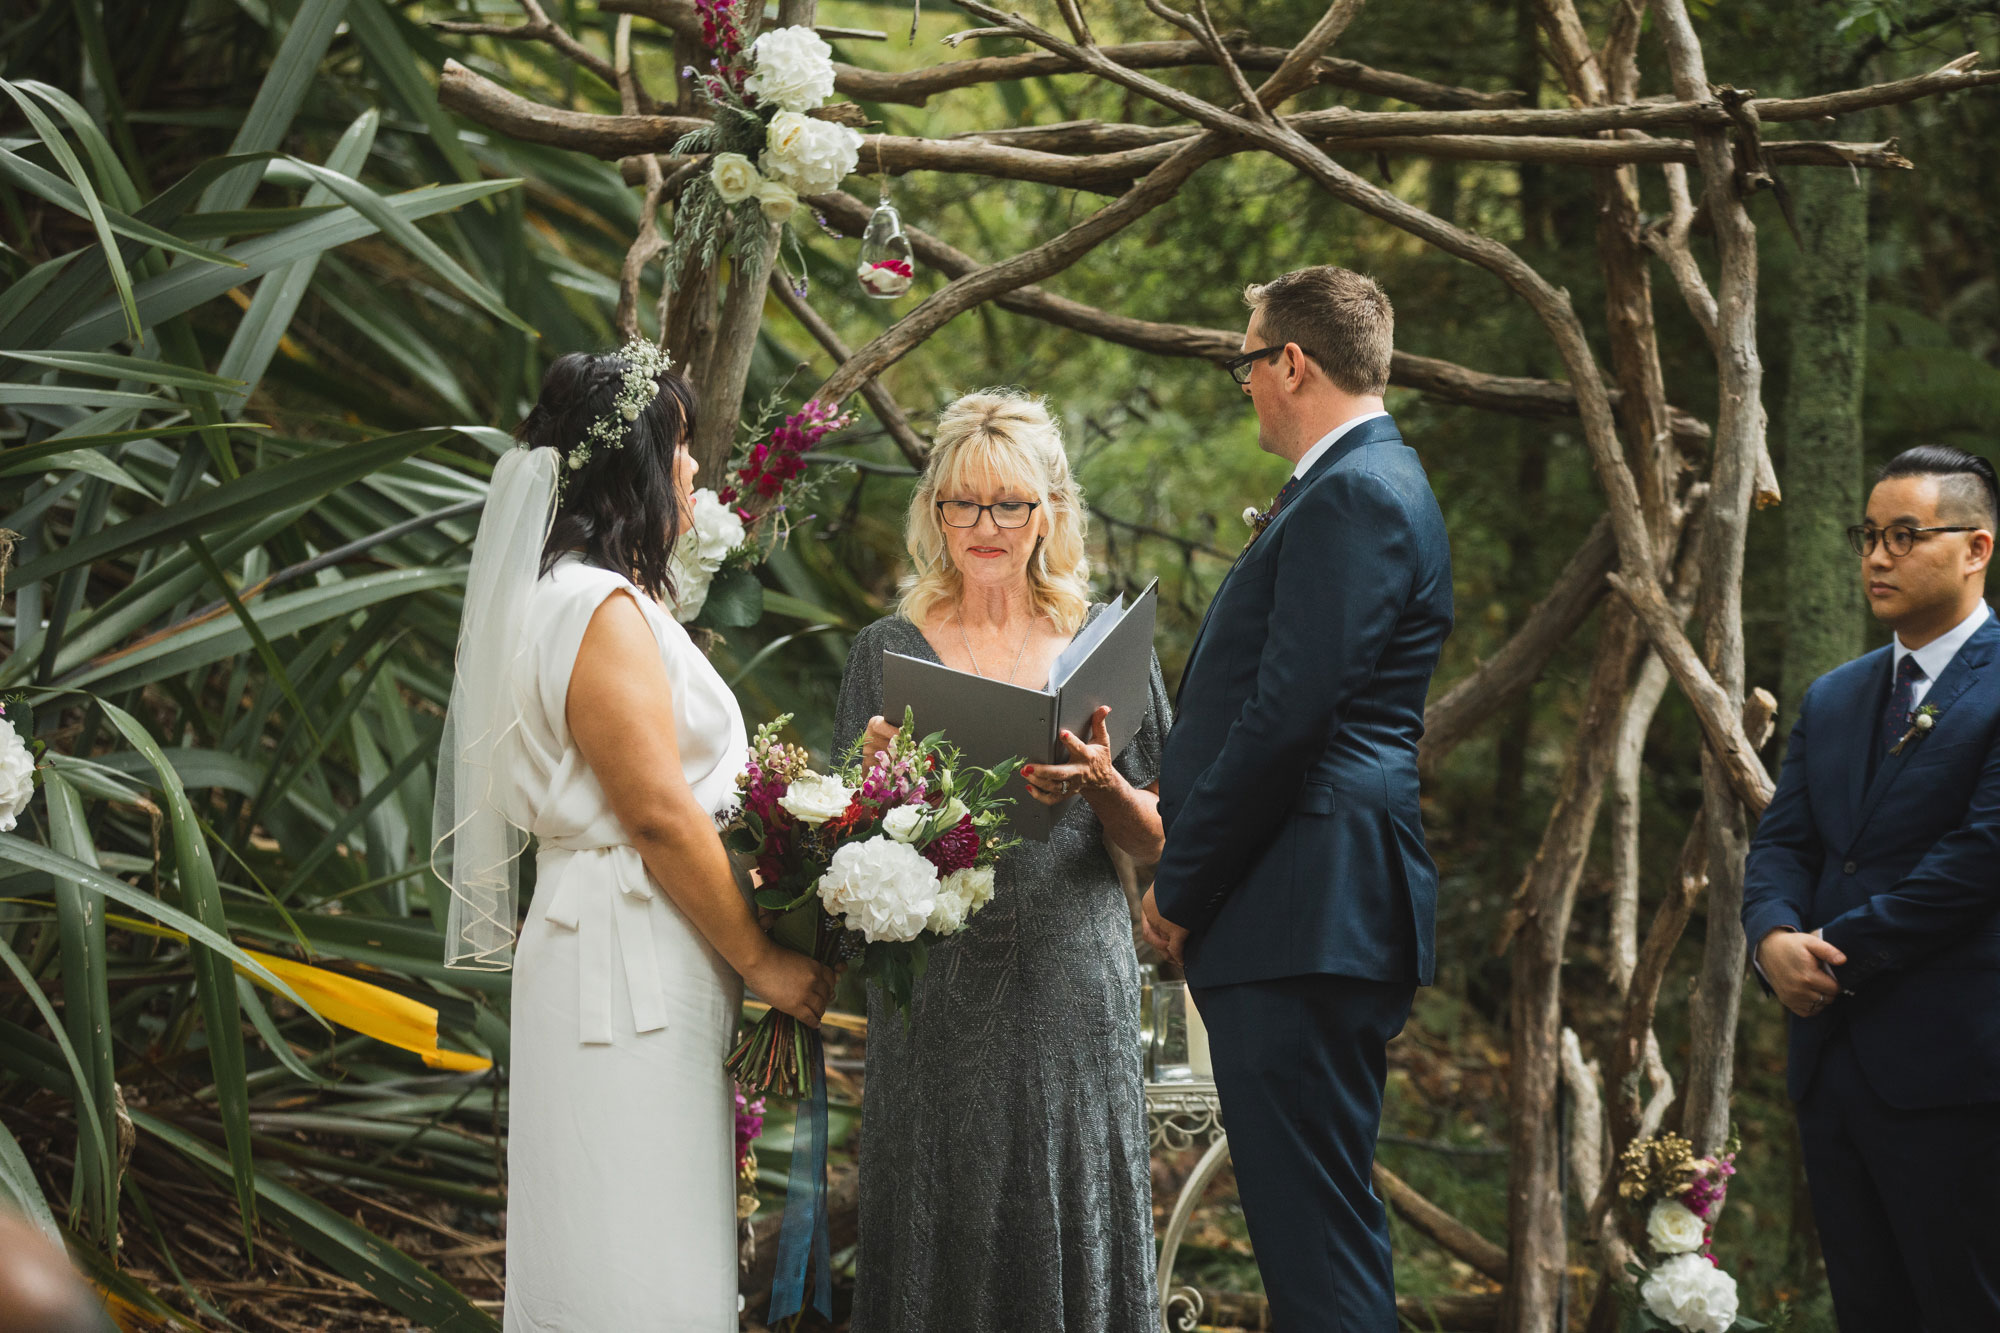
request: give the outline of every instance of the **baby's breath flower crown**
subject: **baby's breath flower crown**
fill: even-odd
[[[627,342],[618,353],[627,365],[611,411],[593,420],[569,455],[568,466],[571,470],[581,469],[600,447],[615,449],[624,446],[632,425],[659,394],[658,377],[672,368],[674,359],[663,349],[637,337]]]

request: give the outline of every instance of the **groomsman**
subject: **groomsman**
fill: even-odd
[[[1899,454],[1877,475],[1862,523],[1848,529],[1872,613],[1895,632],[1892,643],[1821,676],[1803,698],[1774,796],[1749,850],[1743,919],[1758,973],[1790,1012],[1788,1092],[1796,1103],[1806,1170],[1838,1322],[1845,1333],[2000,1331],[2000,743],[2000,630],[1983,597],[2000,508],[1993,465],[1959,449],[1925,445]]]
[[[1328,265],[1296,271],[1246,293],[1252,312],[1239,356],[1227,365],[1258,413],[1260,446],[1294,468],[1212,602],[1185,669],[1159,785],[1166,844],[1145,904],[1147,937],[1184,967],[1206,1025],[1238,1186],[1277,1330],[1388,1333],[1398,1327],[1386,1216],[1370,1185],[1390,1040],[1404,1026],[1417,987],[1432,981],[1437,875],[1421,834],[1416,760],[1426,693],[1452,618],[1452,567],[1443,519],[1421,464],[1383,408],[1393,342],[1393,310],[1378,285],[1361,274]]]

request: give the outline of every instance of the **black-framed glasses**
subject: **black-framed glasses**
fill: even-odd
[[[936,501],[936,506],[942,521],[948,526],[963,529],[976,527],[984,514],[990,513],[996,526],[1002,529],[1018,529],[1026,526],[1041,502],[1019,501],[1004,501],[985,504],[961,500]]]
[[[1891,557],[1907,557],[1921,535],[1933,533],[1970,532],[1982,530],[1971,526],[1921,526],[1905,524],[1892,524],[1885,528],[1878,529],[1866,524],[1857,524],[1844,529],[1849,545],[1857,555],[1865,557],[1872,553],[1879,539]]]
[[[1254,365],[1260,360],[1283,352],[1284,348],[1293,344],[1282,344],[1257,349],[1229,359],[1221,363],[1223,367],[1239,385],[1247,385]],[[1301,346],[1301,353],[1315,360],[1319,360],[1316,354]]]

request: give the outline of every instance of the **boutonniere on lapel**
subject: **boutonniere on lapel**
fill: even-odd
[[[1913,740],[1920,740],[1935,728],[1938,710],[1935,705],[1927,703],[1915,710],[1909,728],[1890,751],[1891,756],[1899,755]]]
[[[1252,540],[1261,535],[1275,517],[1276,505],[1269,509],[1260,510],[1253,506],[1247,506],[1242,513],[1243,521],[1252,529]]]

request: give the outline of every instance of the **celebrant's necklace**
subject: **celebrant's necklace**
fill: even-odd
[[[955,619],[959,629],[962,643],[976,674],[984,678],[984,674],[978,663],[966,633],[961,613],[955,611]],[[1026,640],[1031,635],[1034,622],[1031,618],[1024,633],[1014,662],[1005,683],[1012,684],[1025,651]]]

